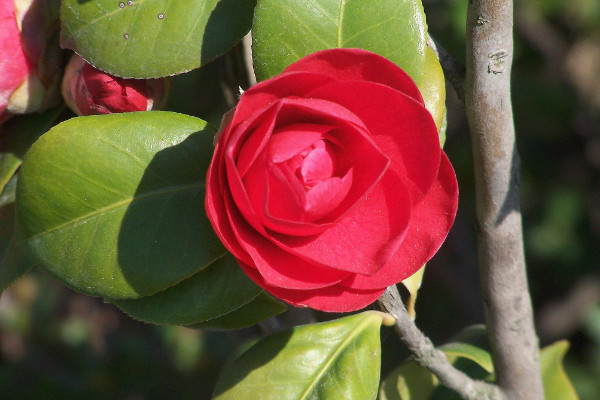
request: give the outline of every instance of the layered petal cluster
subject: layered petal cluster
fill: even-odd
[[[0,0],[0,123],[11,115],[40,111],[57,103],[60,95],[58,89],[63,66],[62,61],[62,52],[58,44],[58,9],[60,5],[60,1],[24,0]]]
[[[68,106],[78,115],[91,115],[138,111],[147,111],[160,108],[166,99],[168,84],[167,78],[151,79],[127,79],[114,76],[104,72],[94,67],[78,55],[73,55],[67,66],[62,86],[62,94]]]
[[[404,280],[423,266],[439,249],[454,220],[458,199],[458,188],[453,168],[440,147],[436,126],[414,82],[403,70],[383,57],[360,49],[333,49],[319,52],[299,60],[277,76],[254,86],[243,94],[235,110],[224,121],[207,178],[206,211],[215,231],[246,273],[269,293],[295,306],[306,306],[323,311],[344,312],[360,309],[375,301],[388,286]]]

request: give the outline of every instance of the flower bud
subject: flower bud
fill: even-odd
[[[155,79],[125,79],[108,74],[94,67],[77,55],[73,55],[66,69],[62,87],[62,94],[68,106],[78,115],[86,115],[103,114],[138,111],[147,111],[160,108],[164,104],[169,81],[165,78]]]
[[[59,47],[59,27],[58,20],[60,0],[0,0],[0,123],[11,115],[39,111],[57,104],[60,98],[58,90],[62,71],[64,53]]]

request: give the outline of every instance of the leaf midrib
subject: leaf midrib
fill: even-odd
[[[336,47],[338,48],[342,48],[342,25],[344,14],[344,9],[346,4],[346,0],[340,0],[340,6],[338,18],[337,31],[337,40]]]
[[[200,180],[200,181],[193,183],[182,185],[171,186],[167,188],[163,188],[158,190],[149,191],[137,196],[136,195],[124,199],[83,215],[41,232],[22,240],[21,243],[23,243],[34,240],[39,237],[46,235],[66,227],[77,224],[77,223],[114,210],[154,196],[160,196],[189,190],[191,191],[196,189],[205,187],[205,180]]]
[[[363,326],[371,322],[370,319],[372,318],[367,318],[357,325],[350,333],[347,338],[342,341],[334,352],[329,358],[327,362],[326,362],[310,384],[302,394],[299,400],[307,400],[309,396],[312,392],[325,373],[325,372],[329,370],[333,363],[332,361],[337,359],[337,357],[346,346],[345,345],[352,339],[358,335],[357,331],[362,330]]]

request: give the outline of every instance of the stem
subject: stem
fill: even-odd
[[[467,21],[467,55],[465,89],[465,105],[471,133],[476,187],[480,274],[488,333],[499,385],[510,400],[544,400],[539,363],[538,341],[534,328],[532,307],[527,284],[522,235],[522,227],[519,196],[519,159],[516,151],[512,109],[510,94],[510,75],[513,53],[512,29],[513,25],[513,5],[511,0],[469,0]]]
[[[482,381],[474,380],[450,364],[443,352],[435,348],[431,340],[420,331],[406,310],[396,286],[394,285],[387,288],[378,301],[385,311],[393,315],[396,319],[395,329],[402,341],[412,353],[416,362],[433,373],[443,385],[455,391],[463,398],[467,400],[506,400],[501,391],[496,386]]]

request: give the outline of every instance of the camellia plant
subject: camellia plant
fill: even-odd
[[[183,325],[198,329],[238,329],[275,319],[290,306],[337,313],[315,324],[287,327],[264,337],[229,363],[216,385],[213,399],[451,399],[454,394],[437,391],[442,384],[466,399],[538,400],[544,398],[566,400],[577,398],[560,364],[568,346],[564,341],[538,351],[524,269],[517,193],[511,178],[514,141],[509,91],[512,17],[511,1],[472,0],[469,13],[470,41],[465,72],[429,35],[421,0],[129,0],[0,0],[0,281],[2,290],[35,265],[77,292],[102,298],[137,320],[157,324]],[[454,170],[445,151],[445,81],[441,63],[464,103],[473,136],[481,232],[480,262],[487,309],[487,327],[469,327],[453,342],[437,347],[416,328],[414,306],[426,263],[435,255],[447,236],[457,212],[459,190]],[[385,377],[380,377],[380,325],[393,326],[414,356]],[[172,78],[219,64],[208,88],[186,85],[189,104],[178,104],[176,84],[168,101]],[[465,358],[477,364],[477,375],[461,366]],[[64,106],[55,100],[61,81]],[[502,216],[502,204],[509,204],[513,213]],[[407,295],[402,300],[396,285],[405,287]],[[199,113],[183,113],[194,106],[203,107]]]

